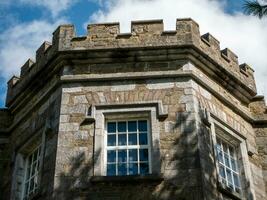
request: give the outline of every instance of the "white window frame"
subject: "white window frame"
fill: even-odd
[[[25,164],[24,169],[24,176],[22,190],[22,200],[29,199],[30,197],[38,192],[40,185],[40,170],[42,162],[41,163],[42,157],[42,146],[43,145],[39,144],[32,150],[32,152],[27,155]],[[31,179],[36,179],[37,183],[33,185],[33,190],[30,191],[30,183]],[[37,164],[38,161],[39,162],[38,167],[38,170],[36,165],[36,169],[35,167],[34,171],[34,175],[30,175],[32,174],[33,166],[35,164]],[[34,160],[34,155],[36,152],[37,150],[37,157],[35,161]],[[30,164],[30,174],[28,174],[28,168]],[[29,184],[27,190],[26,192],[26,184]],[[32,161],[29,160],[32,155]]]
[[[211,133],[213,144],[214,150],[215,162],[219,184],[223,187],[223,185],[220,181],[219,176],[219,168],[216,155],[216,137],[218,136],[223,139],[227,141],[231,144],[236,147],[237,153],[237,157],[239,169],[239,175],[240,173],[239,180],[241,188],[240,194],[235,192],[233,190],[232,193],[240,198],[244,197],[245,196],[250,196],[252,195],[255,199],[255,193],[253,185],[247,186],[247,182],[253,183],[253,180],[249,163],[248,152],[246,142],[246,138],[240,133],[227,124],[215,115],[211,113],[209,113],[209,121],[211,125]],[[219,134],[217,130],[221,130]]]
[[[168,115],[163,106],[161,101],[153,101],[149,102],[131,102],[119,104],[104,104],[92,105],[92,109],[89,113],[88,119],[94,119],[95,123],[94,142],[94,159],[93,176],[106,176],[106,163],[104,163],[105,159],[105,128],[106,120],[115,119],[113,120],[125,119],[144,118],[148,119],[150,123],[151,147],[151,174],[159,175],[161,172],[160,147],[160,120],[165,119]]]
[[[219,136],[216,135],[216,142],[215,146],[216,156],[216,161],[218,166],[217,168],[219,180],[222,184],[226,184],[226,186],[231,188],[231,184],[232,186],[234,191],[240,194],[241,194],[242,188],[241,190],[240,175],[240,169],[237,155],[238,153],[238,147],[230,143],[224,139]],[[222,154],[222,162],[220,161],[218,153],[218,145],[219,143]],[[224,171],[225,178],[222,177],[220,173],[220,166],[222,166]],[[231,177],[230,178],[232,182],[232,184],[228,181],[228,177],[227,170],[231,172],[230,173]],[[237,180],[239,185],[238,187],[235,183],[234,177],[234,173],[237,177]],[[225,153],[227,157],[228,155],[229,163],[229,168],[226,163]],[[236,170],[236,172],[233,168],[232,163],[233,165],[232,160],[235,162]],[[233,152],[233,154],[232,156],[229,149],[232,148]],[[225,150],[224,148],[226,147],[227,149]]]
[[[120,150],[137,149],[138,151],[139,152],[139,149],[148,149],[148,160],[149,170],[148,174],[151,174],[152,172],[151,150],[151,130],[150,125],[151,127],[150,121],[148,118],[140,117],[142,118],[135,117],[137,118],[130,118],[122,119],[118,118],[117,121],[115,117],[115,119],[107,119],[105,123],[104,146],[104,175],[107,176],[107,151],[110,150]],[[146,145],[128,145],[128,121],[140,121],[143,120],[147,121],[147,140],[148,144]],[[116,127],[119,121],[120,122],[126,122],[126,133],[127,137],[126,141],[127,141],[125,146],[119,146],[117,143],[116,146],[108,146],[107,143],[107,124],[110,122],[116,122]],[[140,168],[139,163],[140,165],[139,157],[139,153],[137,155],[138,170],[138,174],[136,175],[140,175]],[[139,132],[137,129],[137,144],[139,144]],[[118,133],[116,130],[116,141],[117,139]],[[129,175],[128,168],[127,166],[127,175]],[[118,173],[116,168],[116,176],[118,176],[117,173]],[[128,160],[126,162],[128,165]],[[117,159],[116,162],[117,163],[118,163]],[[128,154],[127,157],[128,159]]]

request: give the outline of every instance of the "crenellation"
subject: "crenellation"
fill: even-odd
[[[25,63],[21,68],[20,75],[21,78],[25,77],[31,68],[35,63],[32,59],[28,59]]]
[[[203,41],[215,51],[218,52],[220,51],[220,43],[214,36],[209,33],[207,33],[201,36],[202,41]]]
[[[13,75],[15,76],[12,76],[10,80],[8,82],[8,88],[12,88],[20,81],[20,77]]]
[[[238,66],[238,56],[234,53],[228,48],[224,48],[226,49],[221,50],[222,57],[225,59],[231,64],[235,66]]]
[[[87,37],[92,40],[98,40],[106,38],[114,38],[119,34],[120,30],[119,23],[117,22],[113,23],[109,23],[93,24],[89,24],[87,27],[88,34]]]
[[[42,58],[48,49],[50,47],[51,47],[52,44],[50,42],[47,41],[43,42],[43,44],[37,49],[36,54],[36,61],[37,61]]]
[[[136,36],[144,34],[159,35],[163,32],[163,20],[144,20],[142,21],[132,21],[131,24],[131,33]]]
[[[54,48],[59,51],[71,49],[71,39],[75,37],[76,35],[74,25],[70,24],[66,24],[64,25],[60,25],[53,33],[53,37],[52,42],[53,48]]]
[[[209,33],[200,36],[199,25],[193,20],[189,18],[184,19],[176,19],[176,30],[164,31],[163,20],[155,20],[133,21],[131,23],[131,33],[120,33],[120,26],[118,22],[112,23],[89,24],[87,28],[88,32],[87,36],[76,37],[75,29],[73,25],[69,24],[59,26],[53,33],[52,45],[48,42],[44,42],[36,52],[36,64],[34,64],[34,72],[26,73],[28,71],[26,66],[33,65],[31,62],[27,63],[21,72],[21,80],[30,79],[45,66],[49,59],[59,52],[67,52],[71,50],[74,52],[80,50],[91,50],[121,48],[152,47],[168,46],[177,47],[193,46],[206,54],[210,58],[220,65],[221,67],[220,71],[228,73],[235,77],[245,85],[249,82],[249,89],[254,91],[249,93],[256,93],[255,83],[253,75],[253,71],[250,67],[246,67],[242,65],[239,68],[238,61],[238,57],[229,49],[220,50],[220,42],[213,36]],[[20,92],[15,90],[14,94]],[[170,59],[173,55],[169,55]],[[25,81],[20,81],[24,84]],[[30,76],[27,79],[26,76]]]

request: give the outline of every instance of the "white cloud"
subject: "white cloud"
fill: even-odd
[[[163,19],[165,28],[166,30],[175,29],[175,22],[176,18],[184,18],[191,17],[200,24],[200,30],[202,34],[209,32],[217,38],[221,43],[221,48],[228,47],[234,51],[239,57],[240,63],[245,62],[251,65],[255,69],[255,73],[257,84],[259,94],[265,94],[267,97],[267,62],[266,58],[267,52],[267,19],[260,20],[255,17],[248,16],[238,13],[231,15],[224,12],[225,1],[209,0],[128,0],[112,0],[111,3],[107,4],[99,10],[94,13],[90,18],[90,22],[104,22],[119,21],[121,25],[121,32],[130,32],[130,21],[133,20],[156,19]]]
[[[32,58],[35,54],[35,52],[40,45],[41,45],[43,41],[51,41],[53,32],[59,24],[63,24],[64,20],[59,20],[54,23],[50,23],[46,21],[35,21],[28,23],[23,23],[12,27],[0,34],[0,76],[7,80],[13,75],[19,74],[20,68],[25,62],[28,58]]]
[[[22,3],[23,3],[35,6],[40,6],[44,7],[50,11],[54,17],[58,16],[58,14],[62,11],[66,10],[71,7],[71,6],[77,2],[77,0],[18,0]]]

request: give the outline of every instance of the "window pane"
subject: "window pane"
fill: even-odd
[[[137,161],[137,149],[130,149],[129,152],[129,161]]]
[[[230,168],[230,163],[229,156],[225,153],[224,152],[225,165]]]
[[[149,168],[148,163],[140,163],[140,174],[144,175],[142,174],[148,174],[149,172]]]
[[[139,144],[142,145],[147,145],[148,144],[147,137],[147,133],[141,133],[143,134],[139,134]]]
[[[127,164],[126,163],[124,164],[118,164],[118,175],[127,175]]]
[[[226,171],[227,177],[227,181],[232,184],[232,182],[231,171],[227,169]]]
[[[145,120],[141,120],[143,121],[138,121],[138,128],[140,132],[143,131],[147,131],[147,121]]]
[[[107,126],[107,132],[110,133],[115,133],[116,131],[116,122],[109,122]]]
[[[223,158],[222,151],[220,151],[219,150],[218,155],[219,162],[223,163]]]
[[[233,175],[234,179],[234,183],[236,187],[240,187],[239,178],[238,180],[238,175],[234,173]]]
[[[118,122],[118,132],[126,132],[126,122]]]
[[[112,176],[116,175],[116,164],[108,164],[107,167],[107,174],[108,176]]]
[[[124,162],[128,161],[127,160],[127,154],[126,150],[118,150],[118,161],[119,163]]]
[[[118,145],[122,146],[125,145],[126,145],[126,134],[119,134],[118,137]]]
[[[128,124],[128,132],[136,132],[137,130],[137,122],[135,121],[129,121]]]
[[[140,161],[148,161],[148,149],[140,149],[139,152],[139,157]]]
[[[236,172],[237,170],[236,161],[235,160],[231,158],[231,162],[232,170]]]
[[[229,151],[231,156],[234,157],[234,148],[230,146],[229,147]]]
[[[138,174],[138,164],[136,163],[130,163],[129,166],[129,175],[134,175]]]
[[[114,150],[111,150],[107,151],[107,162],[116,162],[116,151]]]
[[[128,137],[128,145],[136,145],[137,143],[137,134],[136,133],[134,134],[129,134]]]
[[[224,167],[221,165],[219,167],[219,171],[220,175],[222,178],[226,178],[225,175]]]
[[[116,135],[108,135],[108,146],[115,146],[116,144]]]

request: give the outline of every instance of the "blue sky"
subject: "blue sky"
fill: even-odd
[[[260,20],[254,17],[246,16],[242,13],[243,0],[183,0],[79,0],[5,0],[0,2],[0,108],[4,106],[5,102],[6,82],[12,75],[19,75],[19,69],[28,58],[34,58],[34,53],[38,46],[42,44],[43,40],[51,40],[52,33],[60,23],[70,23],[75,24],[77,35],[82,35],[86,34],[85,28],[87,23],[93,22],[120,21],[122,31],[129,31],[129,23],[131,20],[152,18],[164,18],[165,28],[172,29],[175,23],[175,18],[186,17],[191,17],[197,21],[202,29],[203,33],[210,32],[221,41],[222,47],[229,46],[239,55],[242,62],[248,62],[255,69],[259,71],[257,77],[260,83],[260,94],[267,94],[266,86],[267,66],[267,62],[261,59],[261,55],[255,58],[255,55],[250,55],[257,50],[261,52],[267,54],[267,48],[261,49],[263,44],[267,45],[266,28],[267,20]],[[257,37],[251,41],[247,39],[252,36]],[[250,52],[247,47],[252,48]]]

